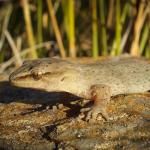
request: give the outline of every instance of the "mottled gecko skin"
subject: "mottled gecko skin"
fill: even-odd
[[[94,100],[94,105],[88,113],[86,119],[89,120],[94,120],[97,118],[98,114],[102,114],[104,118],[108,119],[109,118],[105,110],[106,106],[109,101],[111,97],[119,94],[134,93],[144,92],[150,90],[150,65],[146,62],[138,60],[127,59],[114,61],[109,61],[101,62],[90,64],[83,64],[75,63],[59,59],[48,58],[33,60],[26,62],[17,70],[10,75],[10,81],[13,85],[17,86],[22,87],[34,88],[52,92],[53,91],[62,91],[71,93],[82,98]]]

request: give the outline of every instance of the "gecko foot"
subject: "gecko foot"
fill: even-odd
[[[82,114],[83,112],[87,112],[87,116],[86,114],[85,120],[88,122],[95,122],[97,119],[98,121],[99,115],[104,119],[106,120],[104,121],[107,121],[109,117],[105,109],[103,108],[96,107],[92,107],[90,108],[85,108],[81,110]]]
[[[111,98],[111,87],[107,85],[101,84],[97,84],[92,86],[91,87],[90,91],[91,97],[91,99],[94,100],[94,104],[88,112],[86,116],[86,121],[91,122],[96,122],[94,121],[99,120],[99,114],[103,119],[108,120],[109,117],[106,111],[107,105],[109,102]]]

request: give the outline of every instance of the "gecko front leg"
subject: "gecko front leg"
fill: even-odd
[[[101,84],[99,84],[91,86],[90,92],[91,98],[93,101],[94,99],[94,104],[92,108],[90,108],[90,111],[89,109],[86,117],[86,121],[90,121],[91,122],[97,120],[97,118],[99,114],[103,116],[102,117],[106,120],[108,119],[108,115],[106,111],[106,107],[111,98],[111,88],[109,86]]]

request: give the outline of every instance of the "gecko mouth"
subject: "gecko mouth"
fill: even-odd
[[[11,84],[15,84],[15,83],[27,80],[27,79],[31,79],[31,76],[29,75],[22,76],[18,77],[16,77],[12,74],[11,76],[10,74],[9,80]]]
[[[43,73],[33,72],[31,74],[27,74],[22,76],[18,76],[18,78],[15,74],[15,72],[11,74],[9,78],[9,81],[20,81],[30,79],[38,80],[42,78],[44,76],[58,76],[64,72],[47,72]]]
[[[33,82],[26,81],[22,81],[24,82],[16,80],[12,80],[10,81],[11,85],[12,85],[16,87],[24,88],[29,89],[33,89],[41,91],[50,92],[66,92],[62,90],[52,90],[50,91],[41,84],[35,84],[38,82],[34,81],[36,82],[31,81]]]

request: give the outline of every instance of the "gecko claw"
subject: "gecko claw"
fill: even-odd
[[[53,111],[55,111],[63,109],[64,105],[62,104],[57,104],[59,105],[54,105],[52,108]]]

